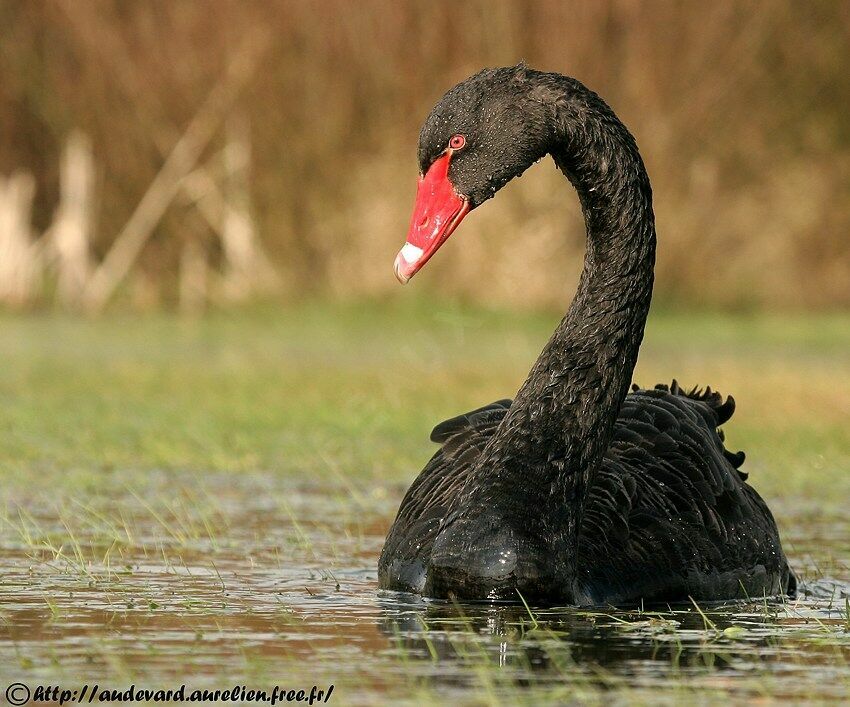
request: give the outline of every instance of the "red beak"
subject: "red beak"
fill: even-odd
[[[452,150],[447,150],[443,155],[433,162],[425,175],[419,178],[416,199],[407,240],[395,260],[394,269],[397,278],[403,285],[420,269],[449,237],[470,209],[469,201],[457,193],[448,176],[449,165],[452,154]]]

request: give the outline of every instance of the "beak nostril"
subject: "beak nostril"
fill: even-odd
[[[428,225],[429,220],[429,216],[428,215],[424,215],[420,221],[419,225],[420,227],[424,227]]]

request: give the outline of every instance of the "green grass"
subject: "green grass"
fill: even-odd
[[[405,299],[397,305],[303,305],[287,309],[218,314],[192,321],[169,315],[117,315],[91,321],[56,315],[3,316],[0,367],[0,472],[27,483],[97,483],[98,476],[117,470],[128,473],[159,469],[225,470],[236,473],[259,469],[297,476],[407,482],[433,449],[426,437],[437,421],[498,398],[514,394],[558,319],[556,315],[482,311]],[[850,485],[850,314],[737,316],[715,314],[653,313],[634,380],[646,385],[676,377],[683,385],[706,384],[737,397],[738,411],[726,430],[730,446],[746,449],[754,482],[772,494],[834,495]]]

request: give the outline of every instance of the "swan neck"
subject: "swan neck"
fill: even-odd
[[[523,404],[538,412],[534,419],[547,418],[562,435],[550,437],[564,454],[565,465],[552,482],[562,487],[567,497],[579,504],[610,442],[620,406],[628,390],[641,343],[652,294],[656,239],[650,182],[633,137],[601,98],[575,81],[565,99],[555,103],[555,123],[557,130],[551,156],[578,192],[586,225],[586,248],[584,264],[576,294],[566,314],[535,365],[519,396]]]
[[[444,536],[462,538],[475,547],[497,546],[506,532],[519,555],[545,558],[546,571],[555,573],[559,581],[575,585],[579,533],[584,500],[613,436],[613,429],[635,365],[651,298],[655,245],[655,231],[648,177],[631,135],[601,100],[575,81],[544,74],[544,91],[535,89],[537,97],[552,95],[545,124],[553,132],[545,148],[578,191],[586,221],[587,245],[583,272],[574,300],[522,386],[496,432],[478,458],[445,523]],[[497,529],[496,539],[481,536]]]
[[[630,384],[644,330],[652,292],[655,249],[655,231],[650,182],[632,136],[603,101],[575,81],[566,95],[555,102],[552,123],[557,128],[549,152],[578,192],[586,224],[587,244],[583,270],[575,297],[563,319],[539,357],[493,441],[492,457],[501,459],[502,479],[545,517],[556,521],[564,573],[574,566],[583,501],[613,437],[614,424]]]
[[[655,252],[655,231],[650,182],[633,137],[603,101],[575,81],[565,99],[555,103],[556,136],[551,156],[578,192],[586,225],[586,252],[578,289],[569,309],[535,365],[518,398],[533,413],[527,416],[532,429],[538,420],[547,418],[547,436],[555,453],[564,457],[563,468],[550,466],[554,494],[579,507],[610,442],[620,406],[628,390],[641,343],[652,293]]]

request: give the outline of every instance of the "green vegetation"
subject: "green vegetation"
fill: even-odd
[[[814,593],[788,603],[756,597],[747,603],[596,611],[422,604],[403,597],[376,595],[374,563],[397,500],[433,449],[427,434],[438,420],[514,392],[557,320],[557,315],[487,311],[401,298],[394,304],[307,305],[217,314],[196,320],[167,315],[116,314],[92,321],[57,315],[3,316],[0,346],[0,576],[0,679],[74,684],[86,680],[112,688],[153,685],[222,688],[234,681],[258,688],[336,684],[334,701],[373,703],[385,696],[423,702],[506,703],[777,699],[837,699],[850,694],[847,509],[850,494],[850,315],[749,316],[656,312],[651,319],[635,380],[647,385],[676,376],[683,385],[707,384],[735,395],[740,408],[726,430],[731,446],[746,449],[751,480],[774,508],[795,568],[814,586]]]
[[[88,321],[58,315],[6,316],[2,321],[0,392],[2,396],[0,466],[14,476],[37,469],[37,477],[24,482],[55,481],[77,471],[94,479],[111,470],[189,469],[240,472],[258,470],[298,476],[406,483],[432,449],[427,433],[440,420],[515,392],[558,319],[554,314],[533,315],[476,310],[403,299],[397,305],[303,305],[286,309],[215,314],[197,321],[169,315],[119,315]],[[727,315],[656,312],[651,316],[635,379],[644,386],[676,377],[683,385],[708,385],[735,396],[739,409],[726,431],[731,446],[746,449],[755,482],[770,495],[785,495],[850,489],[850,317],[843,315]]]

